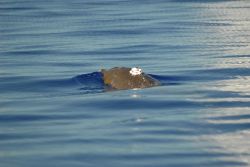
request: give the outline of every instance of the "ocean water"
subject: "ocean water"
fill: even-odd
[[[0,0],[0,167],[7,167],[150,167],[195,167],[250,166],[250,1],[246,0],[144,0],[51,0]],[[108,91],[104,88],[99,71],[103,68],[111,68],[116,66],[141,67],[145,72],[153,75],[162,82],[162,86],[144,89],[113,91]]]

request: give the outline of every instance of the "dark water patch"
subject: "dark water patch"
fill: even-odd
[[[135,50],[131,51],[127,50],[116,50],[108,49],[110,50],[95,51],[88,51],[82,52],[79,54],[86,55],[104,55],[102,56],[109,55],[122,55],[126,54],[124,55],[131,54],[129,55],[133,54],[132,55],[136,54],[145,53],[145,51],[141,50]]]
[[[79,75],[73,78],[75,80],[79,83],[83,85],[83,86],[90,87],[103,88],[104,86],[103,80],[102,78],[103,76],[101,72],[94,72],[92,73]]]
[[[21,76],[9,77],[8,76],[4,77],[0,77],[1,87],[0,89],[2,93],[11,92],[42,92],[45,94],[49,91],[55,92],[60,89],[62,93],[63,92],[67,89],[69,88],[77,90],[77,89],[82,90],[104,90],[104,86],[102,78],[102,74],[99,72],[94,72],[94,73],[79,75],[75,77],[71,78],[47,79],[42,79],[38,77]],[[62,63],[61,65],[66,65]]]
[[[48,49],[52,47],[52,46],[57,47],[59,46],[55,44],[51,45],[45,44],[37,44],[33,43],[35,44],[29,45],[16,46],[15,49],[23,51],[30,51],[34,50],[37,51],[42,50],[43,52],[45,48]],[[17,31],[17,28],[13,28],[14,27],[7,29],[10,30]],[[21,31],[22,30],[22,31],[26,29],[26,28],[21,29],[21,30],[20,29],[19,27],[18,29]],[[54,51],[55,50],[52,50],[52,54]],[[58,51],[57,49],[56,51]]]
[[[216,123],[212,124],[209,124],[209,127],[211,127],[216,131],[219,133],[229,133],[241,131],[245,130],[249,130],[250,128],[250,123]]]
[[[67,120],[74,119],[74,120],[81,119],[90,119],[94,117],[90,114],[79,114],[69,115],[71,114],[63,115],[60,114],[56,115],[51,115],[53,114],[47,115],[37,115],[33,114],[27,115],[22,115],[14,114],[16,115],[11,115],[3,114],[5,115],[0,115],[0,119],[1,123],[0,124],[5,123],[9,123],[14,122],[12,123],[24,122],[22,123],[28,122],[35,121],[33,122],[42,121],[40,122],[49,121],[63,120]]]
[[[231,75],[231,76],[233,75],[246,76],[250,75],[250,68],[219,68],[215,69],[212,69],[200,70],[195,73],[209,73],[216,74]]]
[[[205,27],[210,26],[214,27],[219,26],[231,26],[235,25],[231,23],[210,22],[206,22],[198,21],[200,22],[190,21],[165,21],[167,22],[162,22],[162,24],[167,25],[182,26],[178,28],[181,29],[188,29],[186,30],[191,29],[184,26],[192,27],[196,27],[195,28],[199,27],[200,28],[204,26]]]
[[[70,144],[79,145],[77,144],[88,145],[105,144],[116,145],[125,146],[129,143],[151,144],[159,144],[159,145],[167,142],[170,143],[181,143],[184,141],[181,139],[162,139],[151,137],[146,137],[148,138],[143,137],[123,138],[116,138],[115,136],[112,138],[92,138],[88,139],[82,138],[75,138],[66,139],[62,137],[63,138],[56,138],[52,140],[46,141],[47,142],[42,141],[41,144]],[[39,140],[38,142],[35,143],[39,143]]]
[[[192,80],[192,77],[187,76],[175,75],[169,76],[171,75],[161,75],[149,74],[149,75],[158,80],[159,80],[162,86],[167,85],[177,85],[184,84],[184,83]]]
[[[211,80],[209,81],[218,80],[233,79],[238,77],[239,76],[250,76],[250,68],[218,68],[214,69],[210,69],[200,70],[196,70],[185,72],[189,75],[187,76],[192,76],[193,79],[200,80]]]
[[[239,132],[245,130],[249,130],[250,128],[250,123],[212,123],[204,121],[205,122],[184,122],[183,125],[187,125],[183,127],[190,127],[202,133],[198,133],[201,134],[208,135],[206,134],[213,135],[219,134],[230,133]]]
[[[140,134],[140,133],[144,135],[146,134],[167,135],[165,136],[172,135],[192,136],[207,135],[213,135],[227,133],[231,133],[250,129],[250,123],[212,123],[205,121],[204,122],[198,121],[194,122],[188,121],[175,121],[168,120],[164,121],[148,121],[137,123],[132,123],[125,126],[130,126],[134,127],[143,128],[147,127],[150,128],[154,127],[155,129],[150,130],[146,129],[141,129],[141,131],[136,131],[136,133]],[[128,132],[131,133],[132,136],[133,132]]]
[[[174,47],[176,46],[169,46],[151,45],[133,45],[129,46],[119,47],[100,49],[102,50],[86,51],[74,52],[74,54],[81,55],[104,55],[102,56],[109,55],[113,55],[114,58],[114,55],[117,55],[117,57],[122,57],[119,55],[127,54],[125,55],[130,54],[129,57],[130,57],[136,54],[143,53],[147,53],[153,50],[160,50],[168,48]]]
[[[31,65],[27,65],[27,62],[18,62],[18,65],[17,62],[4,62],[0,65],[2,65],[2,67],[7,67],[11,68],[9,67],[18,68],[16,67],[20,68],[24,67],[25,68],[29,67],[30,68],[43,68],[45,66],[49,67],[47,68],[54,67],[77,67],[81,68],[82,67],[87,67],[92,65],[88,63],[72,62],[33,62],[33,64]],[[34,77],[34,79],[37,79],[37,77]]]
[[[133,52],[136,53],[145,53],[147,50],[147,52],[151,50],[157,50],[164,47],[167,47],[165,46],[145,44],[143,46],[142,44],[140,45],[134,45],[119,47],[110,48],[102,50],[103,51],[105,52],[105,50],[120,51],[126,52],[127,51],[133,53]],[[139,52],[140,51],[142,52]]]
[[[121,0],[115,1],[109,0],[104,2],[100,1],[97,2],[93,1],[87,1],[83,3],[86,5],[101,6],[101,7],[108,6],[109,7],[111,5],[116,5],[118,3],[129,2],[126,0]]]
[[[167,136],[172,135],[181,137],[179,136],[195,136],[200,135],[205,133],[203,133],[198,131],[192,130],[188,130],[172,129],[166,129],[162,130],[142,130],[138,131],[133,135],[154,135]],[[130,135],[134,133],[129,133]]]
[[[230,55],[218,56],[218,58],[250,58],[250,55],[246,54],[244,55]]]
[[[163,139],[155,137],[136,137],[131,139],[126,139],[128,143],[135,143],[150,144],[154,144],[158,145],[156,144],[171,143],[176,143],[174,144],[178,143],[189,142],[184,139],[170,138],[163,138]],[[137,136],[137,134],[134,135]]]
[[[131,50],[142,49],[140,50],[149,49],[153,49],[161,47],[164,47],[164,45],[149,44],[139,44],[135,45],[132,45],[120,47],[112,48],[115,50]]]
[[[207,162],[201,161],[203,162],[183,162],[171,163],[164,163],[159,165],[155,165],[155,167],[166,167],[166,164],[168,165],[167,166],[176,167],[190,166],[195,167],[226,167],[231,166],[235,167],[240,166],[246,166],[247,164],[247,163],[236,160],[235,161],[231,160],[221,160],[219,159],[215,160],[215,159],[210,161],[208,160]],[[141,167],[150,167],[153,165],[148,165],[149,164],[145,165],[141,165]]]
[[[3,83],[7,83],[20,82],[30,80],[31,80],[35,77],[27,76],[3,76],[5,77],[1,76],[0,77],[0,82]]]
[[[168,120],[157,120],[153,121],[155,120],[142,121],[140,122],[134,120],[134,119],[132,120],[127,120],[120,123],[124,124],[129,127],[152,127],[156,128],[156,130],[160,129],[161,127],[165,127],[169,129],[169,128],[174,127],[177,131],[177,127],[184,127],[189,128],[187,127],[192,127],[192,126],[193,125],[185,121],[181,121],[175,120],[176,121]],[[184,129],[182,130],[186,130],[188,129]],[[192,125],[190,126],[188,125]],[[167,115],[167,112],[166,113]]]
[[[33,10],[31,6],[31,8],[30,10],[26,10],[20,9],[15,11],[15,13],[11,12],[13,10],[4,10],[5,14],[1,15],[11,20],[8,21],[13,20],[11,21],[16,20],[17,22],[21,22],[25,17],[26,20],[24,21],[29,22],[33,22],[33,19],[38,19],[42,21],[44,21],[44,19],[52,19],[66,18],[77,14],[74,12],[68,13],[66,9],[64,12],[55,10],[50,10],[47,8],[42,8],[36,7],[35,6]],[[86,12],[82,11],[82,14],[89,14]],[[19,19],[19,20],[17,19],[18,17]]]
[[[78,84],[72,79],[56,79],[46,80],[42,80],[35,78],[29,78],[29,76],[26,80],[26,77],[6,77],[5,79],[3,76],[0,80],[3,80],[2,84],[0,89],[2,93],[13,92],[41,92],[45,93],[49,90],[55,90],[53,91],[60,89],[64,90],[65,89],[73,86]]]
[[[64,136],[59,134],[54,134],[42,133],[44,134],[32,133],[34,134],[25,132],[19,133],[12,133],[8,132],[0,134],[0,144],[7,144],[3,142],[11,141],[15,141],[24,142],[26,140],[31,140],[31,139],[39,141],[42,139],[53,138],[61,138]],[[12,144],[14,144],[13,142]],[[17,142],[16,144],[18,144]]]
[[[58,54],[58,51],[46,50],[26,50],[24,51],[13,51],[3,52],[1,53],[5,55],[18,56],[26,55],[31,56],[38,56],[54,54]]]
[[[148,129],[144,129],[147,127],[141,126],[134,126],[138,128],[138,130],[132,131],[123,131],[114,133],[114,134],[125,138],[128,136],[141,137],[143,142],[151,143],[153,141],[157,141],[162,143],[166,142],[175,143],[185,143],[192,142],[192,138],[195,137],[202,135],[213,134],[217,134],[215,133],[211,133],[207,130],[202,130],[200,129],[196,130],[189,128],[191,129],[185,130],[180,130],[183,127],[179,127],[180,129],[176,129],[178,128],[177,127],[170,129],[167,126],[165,130],[163,127],[157,127],[162,130],[154,129],[150,130]],[[151,126],[147,128],[152,128]],[[130,141],[132,142],[134,139]],[[152,141],[149,140],[153,139],[152,140]]]
[[[91,161],[95,162],[95,159],[102,161],[116,160],[117,161],[146,161],[146,162],[154,160],[169,160],[178,157],[182,159],[182,162],[180,162],[181,165],[185,164],[183,163],[189,164],[189,162],[192,167],[194,164],[187,160],[190,158],[197,158],[195,159],[202,158],[214,158],[231,157],[235,154],[225,153],[200,152],[178,153],[141,153],[135,154],[137,153],[125,154],[111,154],[104,152],[105,153],[95,154],[91,153],[87,154],[76,154],[70,155],[63,157],[57,157],[60,159],[73,159],[79,161]],[[232,161],[228,161],[234,165],[238,164],[237,165],[241,164],[242,165],[246,163],[235,162],[233,164]],[[199,165],[203,165],[201,164],[205,163],[201,161]],[[159,163],[155,162],[154,166],[158,164]],[[226,161],[222,163],[223,165]],[[177,165],[179,163],[174,163]],[[228,164],[230,163],[225,163]]]
[[[203,106],[202,103],[197,103],[190,101],[160,101],[142,100],[127,100],[129,99],[119,100],[115,99],[111,101],[107,100],[95,101],[96,102],[92,104],[92,102],[83,105],[93,108],[92,107],[97,108],[95,107],[101,106],[101,108],[110,109],[128,110],[131,109],[154,109],[157,105],[157,109],[172,108],[179,108],[179,106],[181,106],[187,108],[187,107],[192,108],[199,108]]]
[[[77,83],[73,82],[75,81],[74,78],[68,78],[64,79],[56,79],[44,80],[40,80],[33,83],[35,85],[40,84],[41,87],[50,88],[54,87],[52,88],[54,88],[58,87],[56,88],[63,88],[61,89],[68,87],[74,86]]]
[[[134,35],[132,36],[137,35],[144,34],[143,30],[135,30],[137,29],[133,30],[117,30],[113,29],[115,30],[95,30],[89,31],[91,30],[87,31],[71,31],[63,34],[63,36],[72,36],[70,37],[75,36],[119,36],[130,35]]]
[[[207,107],[208,108],[224,108],[245,107],[250,107],[250,103],[249,102],[239,101],[233,101],[205,102],[207,101],[202,102],[187,100],[171,100],[167,101],[161,100],[138,100],[124,99],[120,100],[118,99],[115,99],[111,100],[97,100],[93,103],[94,102],[85,103],[83,104],[87,107],[94,108],[100,108],[97,106],[101,106],[102,109],[117,109],[121,110],[138,109],[142,109],[146,110],[149,109],[151,110],[156,108],[157,106],[157,109],[164,109],[185,108],[197,108],[195,109]]]
[[[125,52],[120,55],[124,55],[122,54],[126,55],[124,57],[120,56],[115,56],[114,58],[114,55],[110,56],[106,56],[102,58],[97,58],[99,57],[93,58],[91,59],[96,60],[117,61],[123,62],[123,63],[127,61],[127,62],[131,62],[131,58],[134,61],[139,61],[143,59],[144,60],[150,60],[148,61],[154,60],[154,58],[145,56],[142,56],[136,53],[134,53],[132,57],[131,54],[130,56],[128,52]],[[129,55],[129,57],[127,56]]]
[[[38,10],[41,8],[35,7],[29,7],[19,6],[17,7],[0,7],[0,11],[4,12],[9,11],[15,12],[22,11]]]
[[[89,63],[75,62],[50,62],[46,65],[50,66],[49,65],[53,66],[64,67],[77,67],[75,66],[83,67],[87,67],[93,65]]]

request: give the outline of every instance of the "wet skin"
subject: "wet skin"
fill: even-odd
[[[131,75],[130,71],[131,69],[132,68],[122,67],[114,67],[114,68],[106,70],[104,69],[100,70],[102,71],[104,84],[114,89],[122,90],[123,89],[127,89],[146,88],[160,85],[160,82],[154,78],[149,75],[142,72],[141,74],[137,75]]]

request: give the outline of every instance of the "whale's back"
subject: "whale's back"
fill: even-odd
[[[131,68],[123,67],[117,67],[107,70],[104,69],[100,71],[103,73],[103,80],[105,84],[115,89],[129,89],[144,88],[156,86],[160,85],[160,82],[157,80],[148,75],[149,74],[142,73],[139,75],[131,75],[130,72]]]

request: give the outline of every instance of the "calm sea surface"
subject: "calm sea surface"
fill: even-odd
[[[167,167],[193,167],[250,166],[250,1],[246,0],[225,1],[220,0],[74,0],[0,0],[0,167]],[[147,73],[152,74],[162,82],[163,86],[138,90],[106,91],[103,87],[99,70],[103,68],[110,68],[115,66],[140,67]]]

